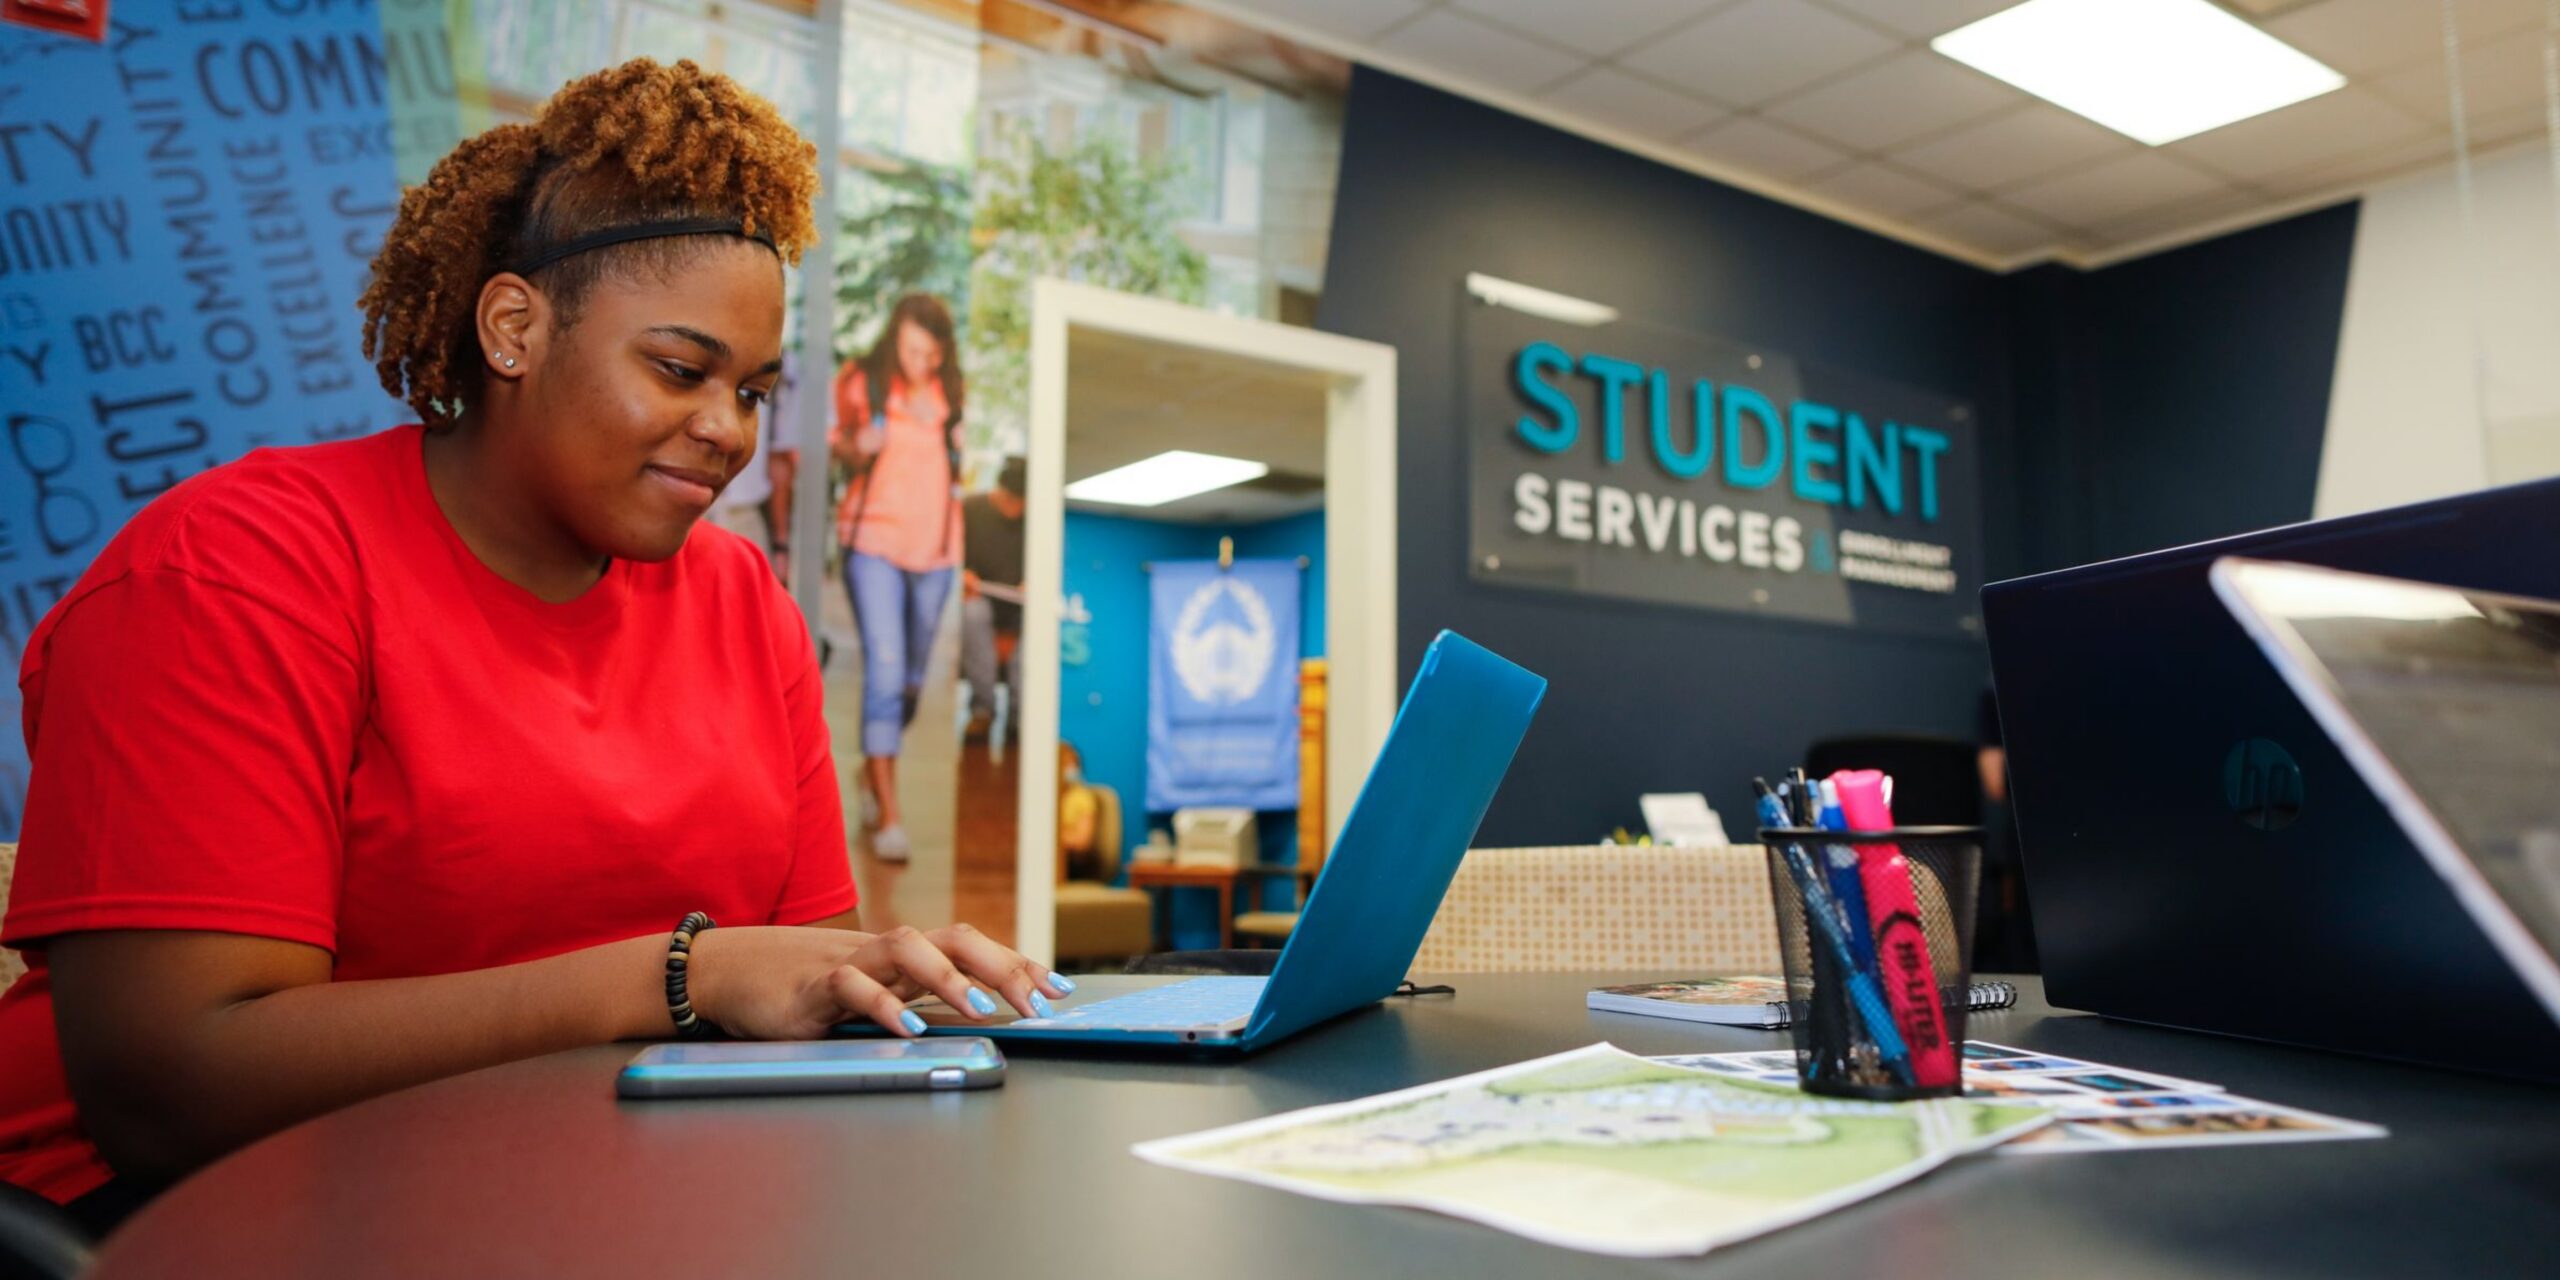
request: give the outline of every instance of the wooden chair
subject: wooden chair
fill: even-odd
[[[1282,878],[1293,883],[1295,900],[1300,906],[1285,910],[1258,909],[1241,912],[1234,918],[1233,931],[1236,937],[1275,944],[1285,943],[1297,923],[1304,903],[1321,868],[1324,852],[1320,846],[1303,849],[1300,863],[1293,866],[1266,866],[1246,869],[1245,874],[1255,878],[1254,892],[1259,900],[1262,882]]]
[[[1781,961],[1765,855],[1761,847],[1602,846],[1473,850],[1462,863],[1410,968],[1418,973],[1594,971],[1650,973],[1683,977],[1780,973]]]

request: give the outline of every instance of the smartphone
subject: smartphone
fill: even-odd
[[[937,1037],[932,1039],[792,1042],[729,1042],[662,1044],[645,1049],[617,1077],[617,1094],[629,1098],[890,1091],[937,1091],[990,1088],[1003,1083],[1006,1061],[994,1042],[983,1037]]]

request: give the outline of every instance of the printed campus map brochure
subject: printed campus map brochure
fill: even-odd
[[[2053,1154],[2299,1142],[2387,1137],[2389,1131],[2379,1126],[2296,1109],[2223,1092],[2218,1086],[1980,1041],[1967,1041],[1963,1047],[1965,1094],[1972,1099],[2033,1106],[2053,1112],[2058,1122],[2000,1146],[2000,1155]],[[1756,1051],[1656,1057],[1652,1061],[1728,1074],[1778,1087],[1793,1088],[1796,1078],[1792,1053]]]
[[[1961,1154],[2000,1144],[2052,1120],[2045,1109],[1998,1100],[1951,1099],[1892,1104],[1809,1097],[1788,1086],[1648,1060],[1600,1043],[1580,1050],[1358,1101],[1311,1108],[1211,1131],[1139,1144],[1134,1153],[1153,1162],[1339,1201],[1427,1208],[1565,1247],[1625,1256],[1688,1255],[1804,1220],[1909,1181]]]

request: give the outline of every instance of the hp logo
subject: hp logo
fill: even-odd
[[[2303,805],[2303,777],[2297,762],[2284,747],[2270,740],[2252,737],[2236,744],[2227,755],[2223,767],[2224,799],[2245,825],[2262,830],[2277,830],[2294,823]]]

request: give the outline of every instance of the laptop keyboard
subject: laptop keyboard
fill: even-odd
[[[1268,980],[1257,976],[1202,976],[1069,1007],[1050,1019],[1015,1019],[1013,1026],[1037,1028],[1152,1031],[1202,1029],[1238,1029],[1254,1010]]]

